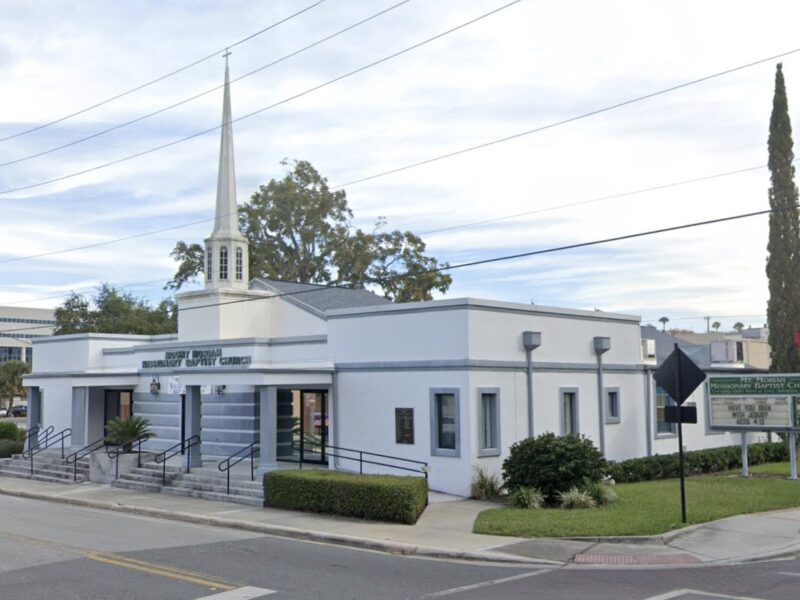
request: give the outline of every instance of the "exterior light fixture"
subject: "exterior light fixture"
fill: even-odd
[[[158,377],[154,376],[151,381],[150,384],[150,393],[153,395],[158,395],[160,390],[160,382]]]
[[[225,392],[226,386],[224,385],[216,385],[214,389],[216,395],[223,395]]]

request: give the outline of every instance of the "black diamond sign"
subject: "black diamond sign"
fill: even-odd
[[[676,344],[673,352],[653,374],[655,380],[669,395],[680,406],[706,378],[705,374]]]

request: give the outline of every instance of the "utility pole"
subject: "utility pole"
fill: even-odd
[[[707,333],[711,332],[710,331],[710,321],[711,317],[709,316],[704,317],[704,318],[706,321],[707,329]]]

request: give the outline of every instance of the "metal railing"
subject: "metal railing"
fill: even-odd
[[[46,431],[44,442],[39,435],[38,442],[38,446],[34,448],[30,448],[23,452],[23,458],[30,458],[30,474],[34,475],[34,456],[48,448],[60,442],[61,448],[61,458],[65,459],[65,440],[71,436],[72,432],[71,428],[66,428],[50,437],[48,430],[52,431],[53,427],[51,425]]]
[[[253,443],[248,446],[231,455],[226,459],[218,463],[218,468],[222,473],[222,471],[226,472],[227,482],[227,489],[226,493],[230,495],[230,469],[244,460],[250,457],[250,463],[251,481],[255,480],[254,457],[259,445],[258,443]]]
[[[105,437],[103,437],[90,443],[76,451],[66,457],[66,463],[68,464],[72,463],[74,466],[74,481],[77,481],[78,461],[82,458],[89,455],[96,450],[98,450],[106,446]]]
[[[49,436],[54,430],[53,424],[42,430],[39,425],[33,425],[26,433],[23,445],[23,456],[27,458],[26,453],[29,450],[40,445],[40,443],[46,443],[49,438]],[[33,443],[34,437],[36,440],[36,444],[34,447]]]
[[[422,474],[427,481],[429,469],[427,462],[356,449],[348,448],[312,441],[310,451],[308,447],[308,441],[304,440],[298,446],[301,451],[298,462],[301,470],[304,462],[309,462],[304,458],[307,452],[325,457],[330,457],[359,462],[359,474],[363,474],[364,465],[381,466],[409,472]],[[373,460],[373,457],[403,463],[402,465]],[[312,449],[315,445],[320,447],[319,451]],[[293,441],[293,446],[298,443]]]
[[[130,441],[118,446],[107,446],[106,451],[107,455],[110,459],[115,461],[115,472],[114,477],[116,480],[119,476],[119,456],[132,451],[134,444],[137,446],[137,467],[141,468],[141,463],[142,443],[148,441],[153,435],[149,433],[141,435]]]
[[[158,464],[163,464],[162,479],[162,485],[166,485],[166,467],[167,460],[185,452],[187,455],[187,468],[186,472],[189,473],[191,468],[191,448],[201,443],[201,439],[199,435],[194,435],[174,445],[156,456],[154,460]]]

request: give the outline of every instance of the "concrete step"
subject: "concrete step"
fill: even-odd
[[[163,472],[163,464],[159,464],[154,462],[144,462],[141,467],[137,467],[137,469],[146,469],[152,471]],[[185,469],[183,466],[172,465],[168,464],[166,469],[167,473],[183,473]]]
[[[118,478],[118,480],[123,480],[132,482],[151,483],[159,485],[162,485],[162,480],[161,476],[150,475],[146,474],[129,473],[125,473]]]
[[[264,502],[263,498],[259,498],[232,494],[230,495],[223,493],[175,487],[170,485],[163,488],[162,492],[174,495],[199,498],[216,501],[228,502],[251,506],[264,507]]]
[[[62,478],[52,477],[35,472],[32,477],[29,471],[24,473],[17,471],[8,470],[4,468],[0,468],[0,476],[27,479],[52,483],[67,484],[80,483],[87,480],[89,478],[83,478],[79,475],[78,481],[74,482],[71,478],[67,479]]]
[[[176,480],[170,483],[168,487],[190,490],[201,492],[212,492],[227,495],[227,487],[225,481],[214,483],[204,483],[192,482],[181,480]],[[257,489],[239,487],[232,480],[230,490],[232,495],[244,496],[263,499],[263,489]]]
[[[54,479],[73,480],[74,476],[72,469],[67,470],[54,468],[42,467],[34,465],[34,474],[42,475]],[[22,476],[30,476],[31,472],[30,465],[16,465],[10,464],[1,466],[2,470],[6,472],[11,472],[18,473]],[[84,480],[88,479],[88,472],[83,472],[78,470],[78,479]]]
[[[152,483],[141,481],[128,480],[124,478],[115,479],[111,484],[113,487],[140,491],[152,492],[156,493],[161,492],[162,488],[161,483]]]
[[[208,484],[225,485],[227,480],[226,475],[213,475],[206,473],[198,473],[194,472],[182,474],[176,481],[201,484]],[[255,480],[232,474],[230,480],[231,486],[235,486],[248,489],[263,489],[263,484],[257,475]]]

